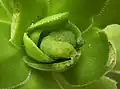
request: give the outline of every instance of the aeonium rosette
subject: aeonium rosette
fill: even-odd
[[[33,24],[29,27],[28,28],[24,34],[23,38],[25,49],[26,52],[29,57],[25,57],[25,63],[29,65],[31,67],[39,70],[50,71],[63,71],[71,67],[76,64],[80,56],[80,48],[84,43],[84,42],[81,36],[81,32],[79,28],[74,24],[68,20],[68,17],[69,13],[67,12],[63,12],[65,13],[61,13],[46,17],[39,21]]]

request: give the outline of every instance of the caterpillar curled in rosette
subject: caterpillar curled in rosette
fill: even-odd
[[[84,42],[81,35],[81,32],[78,27],[68,20],[69,13],[67,12],[63,12],[65,13],[61,13],[57,14],[44,18],[41,20],[33,24],[29,27],[28,28],[24,34],[23,38],[25,50],[27,54],[29,57],[30,58],[26,57],[25,58],[24,60],[26,64],[27,64],[31,67],[39,70],[48,71],[64,71],[69,68],[76,64],[80,56],[80,48],[83,44]]]

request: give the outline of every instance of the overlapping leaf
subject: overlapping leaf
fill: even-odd
[[[107,77],[103,76],[104,77],[100,78],[101,79],[88,86],[86,86],[80,89],[117,89],[117,84],[116,86],[117,83],[113,80]]]
[[[110,72],[105,76],[107,76],[113,79],[117,82],[118,89],[120,89],[120,74],[116,74],[115,72]]]
[[[26,55],[22,49],[22,51],[17,49],[13,47],[9,41],[9,40],[11,36],[11,42],[17,46],[17,48],[21,48],[23,34],[27,27],[36,21],[48,15],[52,14],[66,11],[70,11],[70,20],[83,30],[88,27],[88,26],[91,22],[92,17],[98,13],[100,12],[101,15],[97,14],[99,15],[95,18],[95,22],[101,26],[99,27],[103,27],[111,23],[119,23],[118,19],[119,15],[113,14],[118,12],[119,10],[117,9],[119,6],[118,0],[98,0],[100,1],[92,0],[71,0],[73,1],[67,0],[26,0],[28,1],[20,0],[10,0],[11,2],[13,1],[14,2],[10,4],[7,0],[1,0],[3,5],[5,8],[3,9],[0,8],[0,13],[3,12],[0,16],[0,18],[2,22],[0,22],[0,41],[2,42],[0,45],[0,77],[0,88],[6,88],[11,87],[13,88],[22,84],[25,84],[20,87],[17,88],[20,89],[77,89],[75,88],[70,86],[65,85],[61,85],[57,80],[59,80],[59,78],[55,81],[52,76],[50,72],[37,72],[33,71],[32,76],[28,76],[29,72],[22,59],[24,55]],[[81,57],[79,62],[74,68],[69,71],[71,72],[67,72],[64,74],[68,74],[65,77],[68,81],[74,84],[86,84],[95,80],[100,79],[92,84],[82,88],[76,88],[78,89],[117,89],[115,81],[111,81],[109,78],[105,77],[100,78],[106,71],[106,64],[108,59],[108,55],[109,51],[108,42],[105,34],[102,32],[99,33],[99,30],[95,28],[92,29],[83,34],[84,40],[85,38],[86,43],[82,49],[82,57]],[[9,21],[10,23],[11,18],[6,18],[7,16],[4,10],[5,9],[7,12],[7,14],[13,14],[12,20],[12,24],[11,31],[15,30],[15,35],[13,31],[10,37],[10,24],[6,23],[3,22]],[[101,8],[105,7],[106,2],[111,2],[105,10],[104,13],[101,14]],[[68,3],[72,3],[72,7],[70,8]],[[29,81],[24,81],[28,78],[31,78],[27,80]],[[115,6],[116,4],[116,7],[112,7]],[[13,8],[12,10],[10,9]],[[72,76],[73,78],[70,77]]]
[[[1,37],[0,41],[6,41],[1,44],[1,49],[0,53],[1,53],[0,60],[1,58],[1,63],[0,67],[2,74],[1,72],[0,88],[14,88],[20,86],[22,86],[18,88],[22,89],[30,88],[32,88],[30,89],[36,88],[40,89],[40,85],[37,83],[41,83],[41,87],[44,88],[46,87],[46,89],[50,88],[53,89],[54,88],[59,89],[59,86],[55,83],[57,82],[52,79],[52,76],[48,76],[51,74],[49,73],[45,73],[41,75],[38,76],[38,75],[39,74],[35,72],[35,74],[33,73],[32,77],[30,76],[28,76],[29,72],[22,59],[25,54],[24,55],[24,51],[20,51],[16,48],[20,48],[21,50],[21,46],[20,46],[22,42],[22,36],[26,28],[30,25],[35,21],[44,17],[47,15],[47,4],[49,3],[44,0],[40,1],[34,1],[32,0],[28,2],[24,2],[24,0],[14,0],[13,9],[13,14],[12,25],[11,30],[16,32],[10,35],[10,25],[12,24],[8,24],[4,26],[4,24],[2,24],[0,25],[2,30],[1,31],[0,33]],[[13,44],[17,45],[17,47],[12,46],[10,42],[9,41],[10,37],[12,37],[14,38],[10,40],[14,43]],[[34,14],[31,10],[35,11]],[[53,86],[51,85],[52,83],[53,80]],[[38,78],[39,76],[40,80],[38,80]],[[30,84],[31,84],[31,86],[27,86]],[[7,53],[6,50],[9,50]],[[2,52],[3,50],[6,52]],[[24,86],[21,85],[24,84]],[[14,39],[15,36],[15,41]],[[48,86],[45,85],[47,84]],[[4,4],[6,4],[5,2]],[[49,82],[48,80],[49,78]],[[44,83],[45,82],[47,83]]]
[[[46,16],[47,16],[48,8],[48,2],[45,0],[26,0],[28,1],[20,0],[12,0],[14,1],[13,10],[12,26],[11,28],[12,32],[11,37],[11,41],[14,45],[19,46],[21,45],[23,37],[23,35],[25,31],[28,27],[29,26],[36,21]]]
[[[35,70],[32,72],[32,76],[28,82],[22,86],[15,89],[62,89],[60,87],[56,82],[52,76],[52,73],[50,72],[36,71]]]
[[[61,86],[61,89],[118,89],[117,86],[117,82],[113,80],[108,77],[104,76],[99,79],[100,80],[95,81],[92,83],[88,85],[84,86],[71,85],[67,83],[66,82],[61,75],[55,73],[54,77],[59,85]]]
[[[2,17],[0,24],[0,42],[1,40],[0,49],[1,49],[0,52],[0,73],[1,71],[0,76],[0,89],[7,88],[14,88],[21,85],[25,83],[29,80],[29,76],[28,76],[30,72],[29,71],[26,65],[25,65],[23,60],[22,59],[24,55],[27,55],[24,52],[24,50],[20,50],[22,49],[20,47],[15,48],[9,41],[10,37],[10,34],[11,24],[6,21],[10,21],[11,20],[7,19],[6,20],[7,16],[4,10],[6,9],[0,9],[1,15],[1,19]],[[28,17],[26,16],[28,15],[23,15],[23,19],[20,20],[20,21],[22,20],[23,22],[26,21],[27,24],[28,20],[33,21],[29,19],[28,19],[23,21],[23,20],[25,16]],[[18,25],[20,25],[18,21],[17,25],[18,24],[17,30],[19,29],[20,32],[19,26],[21,29],[21,26]],[[36,18],[35,16],[39,15],[37,14],[33,15],[30,17],[34,16],[32,17]],[[18,3],[15,1],[14,5],[15,5]],[[23,23],[21,24],[23,24],[23,28],[25,27]],[[29,3],[33,4],[32,2]],[[16,48],[20,48],[21,49],[18,49]],[[3,2],[2,4],[4,4]],[[19,5],[21,5],[20,3]],[[37,13],[39,13],[38,11]],[[30,22],[29,23],[30,25]]]
[[[116,65],[114,68],[114,72],[115,71],[120,73],[120,44],[119,40],[120,36],[120,25],[114,24],[112,25],[108,25],[104,30],[106,33],[110,42],[112,43],[110,44],[114,44],[113,45],[116,50],[116,54],[117,52],[116,56],[117,60]]]
[[[92,0],[88,1],[90,0],[71,0],[72,3],[70,11],[70,17],[71,21],[73,21],[77,26],[83,30],[89,26],[90,23],[91,25],[91,19],[94,18],[94,21],[96,25],[102,28],[103,28],[108,25],[111,24],[120,24],[120,20],[117,18],[120,18],[119,7],[120,9],[120,1],[118,0]]]
[[[82,53],[78,63],[76,66],[69,70],[63,73],[63,74],[69,83],[74,84],[82,85],[87,84],[94,81],[95,80],[99,79],[105,72],[106,66],[106,64],[108,60],[109,47],[108,46],[108,41],[105,33],[100,31],[100,33],[98,28],[90,28],[87,32],[83,34],[83,37],[85,41],[85,43],[82,49],[81,48],[81,53]]]
[[[9,88],[14,87],[20,84],[26,80],[28,76],[29,72],[28,68],[27,68],[22,59],[23,55],[24,52],[19,51],[19,50],[14,48],[9,42],[10,32],[10,24],[8,24],[0,22],[0,42],[1,40],[0,47],[0,89],[3,88]]]

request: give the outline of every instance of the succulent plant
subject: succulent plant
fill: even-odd
[[[120,16],[119,12],[120,2],[119,0],[0,0],[0,89],[119,89],[120,87],[120,44],[119,40],[120,34],[120,20],[118,19]]]

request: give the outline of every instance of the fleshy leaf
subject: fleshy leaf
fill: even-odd
[[[97,81],[90,85],[86,86],[80,89],[117,89],[117,86],[116,83],[117,85],[116,81],[113,80],[107,77],[103,76],[104,77],[100,78],[101,79]]]
[[[87,84],[94,81],[98,79],[102,76],[103,76],[106,71],[106,64],[108,60],[108,56],[109,50],[108,42],[106,34],[102,31],[101,31],[97,28],[90,28],[88,31],[83,34],[83,39],[85,40],[85,44],[84,45],[81,49],[81,52],[82,54],[77,64],[76,65],[76,66],[69,70],[63,73],[64,76],[67,81],[72,84],[76,85],[79,84],[77,85],[82,85]],[[72,74],[72,78],[71,76]]]
[[[104,76],[100,78],[100,79],[95,81],[92,83],[88,85],[83,86],[77,85],[72,85],[67,83],[62,76],[58,73],[53,73],[53,76],[56,81],[61,87],[63,89],[118,89],[117,86],[117,82],[116,81],[111,79],[108,77]]]
[[[66,28],[71,30],[75,35],[77,39],[77,46],[79,47],[83,45],[84,43],[84,41],[82,37],[82,33],[80,29],[74,24],[72,22],[68,21],[68,25],[67,23]]]
[[[0,2],[2,6],[6,12],[9,18],[11,19],[13,11],[13,0],[8,0],[10,1],[6,0],[0,0]]]
[[[29,56],[39,62],[51,62],[54,60],[52,59],[48,56],[42,52],[42,50],[38,48],[34,42],[27,36],[27,33],[24,33],[24,35],[23,39],[26,52],[28,55]]]
[[[65,35],[62,35],[66,32],[64,31],[61,32],[65,32],[59,37],[59,35],[57,35],[58,37],[56,40],[54,35],[55,34],[56,36],[57,32],[55,32],[52,34],[51,32],[51,35],[45,37],[42,41],[40,45],[40,49],[46,54],[54,60],[64,60],[74,57],[77,53],[77,52],[73,46],[73,45],[67,42],[68,41],[60,41],[62,40],[60,39],[66,40],[64,39],[67,38],[69,39],[69,37],[67,37],[69,35],[71,35],[71,36],[72,37],[73,34],[73,36],[75,36],[73,33],[72,35],[70,34],[70,33],[66,31],[67,35],[66,33],[66,36],[65,38]],[[71,38],[71,39],[73,39],[75,38]],[[60,32],[59,33],[60,35]],[[60,38],[61,36],[61,39]],[[70,43],[70,40],[69,41]]]
[[[8,16],[7,13],[3,7],[1,1],[0,3],[0,22],[4,22],[9,23],[11,22],[11,20]]]
[[[52,76],[52,73],[50,72],[37,71],[33,70],[35,71],[32,71],[32,76],[31,76],[29,81],[22,86],[21,86],[15,89],[61,89],[59,85],[57,83]]]
[[[28,57],[24,57],[24,62],[29,66],[35,69],[43,71],[51,71],[58,72],[62,72],[72,67],[72,66],[76,66],[75,65],[78,61],[79,57],[80,59],[81,54],[81,53],[77,55],[73,58],[69,60],[58,63],[45,64],[39,63],[38,63],[34,61],[30,58]]]
[[[24,32],[30,25],[38,20],[42,19],[43,17],[47,16],[48,9],[48,5],[46,4],[48,4],[46,0],[25,0],[27,1],[21,0],[14,0],[13,4],[14,2],[14,5],[12,22],[11,31],[12,29],[11,40],[10,40],[15,46],[19,46],[21,45]]]
[[[69,10],[70,4],[70,0],[48,0],[49,10],[49,15],[51,15],[64,12],[68,12]]]
[[[65,13],[54,14],[56,15],[49,16],[43,19],[42,19],[29,27],[28,30],[28,31],[31,30],[29,31],[36,29],[34,28],[48,29],[50,30],[53,29],[51,30],[55,29],[59,29],[57,28],[61,26],[61,24],[64,25],[67,23],[68,19],[68,17],[69,13],[67,12],[63,12]]]
[[[107,25],[114,24],[120,24],[120,19],[119,21],[120,15],[120,10],[119,12],[120,4],[120,0],[106,0],[106,3],[105,1],[103,8],[102,6],[101,10],[98,15],[96,15],[94,19],[96,24],[100,27],[103,28],[107,26]]]
[[[26,81],[27,81],[26,79],[28,78],[29,70],[22,59],[23,55],[24,57],[24,52],[19,49],[15,49],[11,44],[9,41],[10,35],[10,24],[8,24],[0,22],[0,42],[1,40],[0,47],[0,88],[13,88],[22,84]]]
[[[30,39],[37,45],[38,45],[39,39],[40,36],[42,31],[37,30],[35,31],[34,32],[30,34]]]
[[[116,65],[113,70],[120,73],[120,44],[119,40],[120,36],[120,25],[114,24],[110,25],[109,25],[103,30],[105,31],[107,35],[109,40],[113,46],[116,50],[116,56],[117,60]]]
[[[71,3],[70,8],[70,12],[69,10],[70,14],[70,18],[71,22],[72,22],[77,25],[77,27],[83,31],[92,23],[92,17],[96,15],[98,12],[99,14],[99,12],[103,6],[106,0],[70,0]]]
[[[119,89],[120,89],[120,74],[116,74],[115,72],[110,72],[105,76],[107,76],[115,80],[116,80],[118,88]]]

